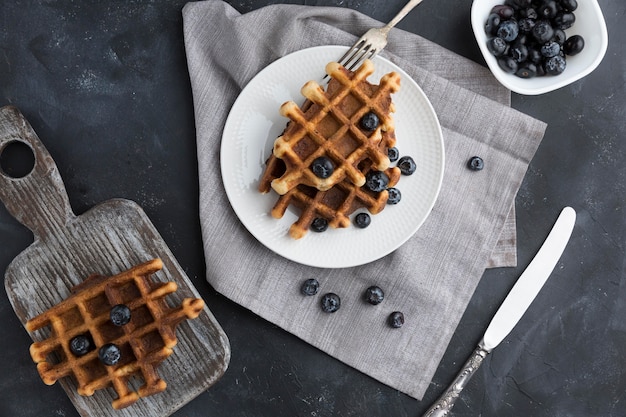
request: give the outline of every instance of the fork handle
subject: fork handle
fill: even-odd
[[[415,7],[424,0],[410,0],[400,11],[390,22],[381,29],[386,33],[388,32],[398,23]]]

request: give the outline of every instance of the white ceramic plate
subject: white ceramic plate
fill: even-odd
[[[402,200],[396,205],[388,205],[381,213],[374,215],[369,228],[359,229],[353,226],[342,229],[329,229],[322,233],[310,232],[297,241],[288,236],[289,226],[297,220],[297,209],[289,208],[282,219],[275,219],[269,214],[278,197],[274,191],[264,195],[258,192],[258,184],[275,139],[281,134],[288,120],[279,114],[279,107],[286,101],[304,102],[299,90],[309,80],[318,80],[321,85],[326,63],[340,58],[347,48],[340,46],[323,46],[298,51],[275,61],[256,75],[243,90],[235,102],[226,121],[221,144],[221,169],[224,185],[232,207],[242,223],[261,243],[280,255],[295,262],[321,268],[339,268],[359,265],[376,260],[395,250],[415,233],[430,213],[440,189],[444,168],[444,148],[441,128],[432,106],[419,86],[401,69],[387,60],[379,57],[374,58],[376,71],[368,80],[376,84],[385,73],[396,71],[401,75],[401,90],[392,96],[396,107],[395,119],[397,143],[401,155],[411,155],[417,161],[417,170],[412,176],[402,176],[397,187],[402,192]]]
[[[546,76],[523,79],[503,71],[499,66],[496,59],[487,49],[487,36],[484,30],[484,25],[490,11],[495,5],[504,4],[504,0],[474,0],[472,4],[471,15],[472,28],[478,44],[488,66],[495,77],[502,85],[517,93],[527,95],[538,95],[552,91],[579,80],[593,71],[602,61],[608,46],[608,37],[606,25],[603,15],[597,0],[579,0],[577,9],[574,13],[576,17],[576,21],[573,26],[565,31],[568,37],[577,34],[582,36],[585,41],[585,47],[580,53],[574,56],[568,56],[566,69],[562,74],[555,76]]]

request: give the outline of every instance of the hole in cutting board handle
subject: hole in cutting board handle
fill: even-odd
[[[16,179],[23,178],[31,173],[35,165],[35,156],[31,147],[27,144],[18,140],[14,140],[7,143],[0,151],[0,170],[9,177]]]

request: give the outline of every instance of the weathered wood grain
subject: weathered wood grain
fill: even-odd
[[[92,274],[113,275],[136,265],[157,257],[162,259],[164,266],[154,278],[178,283],[178,291],[169,298],[178,304],[186,297],[200,297],[190,281],[155,228],[141,208],[132,201],[120,199],[107,201],[78,216],[73,213],[61,178],[55,163],[27,121],[15,107],[8,106],[0,109],[0,152],[9,142],[18,141],[26,144],[34,151],[35,165],[31,173],[22,178],[12,178],[0,171],[0,198],[12,215],[34,233],[34,243],[16,257],[7,269],[5,277],[6,291],[14,309],[22,324],[66,298],[71,288]],[[230,357],[230,347],[226,336],[207,306],[206,307],[197,319],[183,322],[177,329],[178,342],[173,355],[160,365],[159,373],[169,386],[165,392],[142,399],[126,409],[114,410],[110,405],[116,394],[112,389],[99,391],[89,398],[77,394],[75,381],[70,377],[59,381],[82,416],[151,417],[168,416],[216,382],[226,370]],[[33,340],[41,340],[45,335],[40,331],[32,333]],[[33,362],[33,373],[37,371]]]

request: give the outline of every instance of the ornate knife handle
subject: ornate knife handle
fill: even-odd
[[[460,394],[476,371],[478,369],[489,352],[481,347],[479,345],[466,362],[462,369],[451,384],[435,403],[427,410],[423,417],[446,417],[451,410]]]

